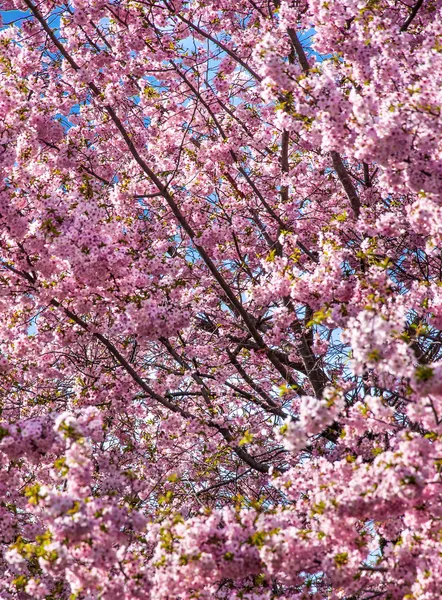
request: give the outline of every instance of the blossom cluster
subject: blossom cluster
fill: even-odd
[[[0,598],[7,600],[212,600],[433,600],[442,596],[442,119],[442,0],[408,3],[397,0],[72,0],[0,0],[0,515]]]

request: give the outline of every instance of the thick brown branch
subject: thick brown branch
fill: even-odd
[[[423,0],[418,0],[414,6],[413,7],[409,16],[403,24],[400,29],[401,32],[405,32],[408,28],[416,16],[421,7],[423,3]]]
[[[360,213],[360,200],[355,187],[347,171],[340,155],[338,152],[332,150],[331,154],[333,166],[349,200],[355,217],[357,219]]]
[[[350,202],[356,219],[359,217],[360,209],[360,202],[359,197],[348,173],[338,152],[332,150],[331,155],[334,168]],[[308,63],[308,59],[296,33],[294,30],[289,28],[288,33],[289,37],[298,57],[298,59],[304,72],[307,74],[310,68]]]

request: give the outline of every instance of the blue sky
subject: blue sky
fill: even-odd
[[[2,16],[3,24],[6,25],[10,24],[10,23],[15,21],[18,19],[23,19],[26,15],[27,13],[21,11],[15,10],[10,10],[8,11],[0,11],[0,15]]]

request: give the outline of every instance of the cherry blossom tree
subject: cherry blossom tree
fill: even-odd
[[[4,23],[0,31],[0,591],[1,599],[105,600],[303,600],[430,600],[442,597],[442,0],[115,0],[0,0]]]

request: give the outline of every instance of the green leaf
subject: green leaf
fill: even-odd
[[[239,445],[240,447],[246,445],[246,444],[250,444],[253,440],[253,434],[250,433],[247,429],[244,435],[239,442]]]

